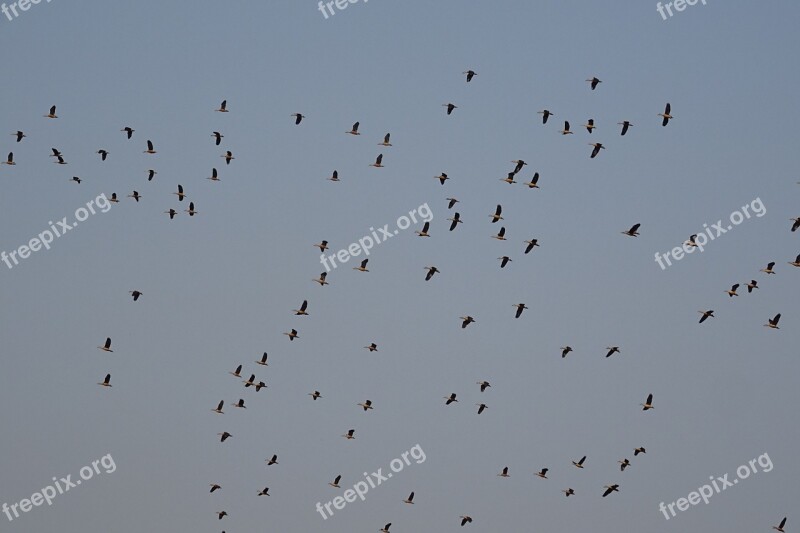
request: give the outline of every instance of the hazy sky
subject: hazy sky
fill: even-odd
[[[155,2],[53,0],[0,19],[2,54],[0,156],[13,150],[16,166],[0,165],[0,251],[11,252],[103,193],[120,199],[10,269],[1,262],[0,503],[13,504],[110,453],[116,466],[11,521],[0,513],[0,531],[19,532],[374,532],[392,521],[391,533],[459,530],[459,515],[473,516],[465,531],[768,531],[788,514],[787,532],[798,529],[797,421],[800,269],[788,265],[800,251],[800,234],[788,231],[800,211],[797,85],[798,3],[707,0],[663,20],[652,1],[589,2],[358,1],[326,19],[312,0]],[[352,270],[361,256],[331,271],[323,288],[311,280],[324,270],[313,244],[327,239],[332,254],[426,203],[432,215],[430,238],[416,237],[422,221],[371,249],[368,274]],[[666,521],[659,508],[766,453],[773,466]],[[757,199],[765,209],[663,271],[653,259]],[[315,509],[417,445],[426,455],[325,520]],[[513,186],[501,182],[517,158],[527,162]],[[269,387],[258,392],[242,386],[252,372]],[[658,115],[668,101],[675,118],[664,128]],[[63,152],[67,165],[52,164],[51,147]],[[761,326],[782,312],[779,331]],[[504,221],[490,223],[496,204],[502,204]],[[291,314],[307,298],[310,317]],[[536,112],[546,108],[555,114],[545,126]],[[621,490],[603,499],[603,486],[617,483]],[[637,239],[619,234],[641,222]],[[594,75],[603,80],[594,92],[584,80]],[[593,160],[589,141],[607,146]],[[734,282],[742,284],[737,298],[724,294]],[[540,190],[523,186],[538,171]],[[455,210],[465,222],[447,231]],[[591,135],[581,126],[590,117],[598,127]],[[445,407],[443,397],[455,392],[460,402]],[[749,295],[744,284],[753,278],[761,287]],[[236,156],[229,166],[219,157],[227,149]],[[468,85],[462,72],[469,68],[479,73]],[[623,138],[616,122],[635,124]],[[525,256],[525,239],[542,245]],[[717,315],[699,325],[699,309]],[[184,211],[191,200],[199,213],[191,219]],[[368,398],[375,409],[365,413],[357,404]],[[504,225],[508,241],[490,239]],[[515,320],[513,303],[530,308]],[[294,327],[301,337],[291,342],[283,334]],[[424,266],[442,271],[426,282]],[[650,392],[656,409],[640,410]],[[775,260],[775,276],[758,272]],[[19,129],[28,136],[19,143],[9,134]],[[113,354],[98,349],[111,336]],[[570,462],[588,455],[583,471]],[[345,134],[359,120],[361,136]],[[96,386],[110,372],[112,388]],[[388,131],[393,147],[377,146]],[[42,117],[56,104],[58,120]],[[242,379],[227,374],[243,363]],[[150,138],[158,154],[143,154]],[[227,98],[229,113],[213,112]],[[382,152],[384,168],[369,167]],[[341,473],[341,490],[327,485]],[[565,119],[575,134],[560,135]],[[267,351],[269,367],[254,364]],[[210,412],[223,399],[225,415]],[[221,182],[206,180],[216,166]],[[459,106],[449,117],[441,103]],[[549,480],[532,475],[546,466]],[[189,199],[173,195],[180,183]],[[464,314],[477,320],[462,330]],[[401,502],[415,490],[414,506]],[[225,134],[216,147],[211,131]],[[291,113],[307,116],[297,127]],[[326,181],[336,168],[341,182]],[[230,406],[243,397],[247,410]],[[461,201],[448,211],[446,197]],[[496,476],[507,465],[511,478]]]

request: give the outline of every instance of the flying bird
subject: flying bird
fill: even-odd
[[[477,414],[482,414],[483,411],[489,407],[486,404],[482,403],[476,403],[475,405],[479,406],[479,410],[478,408]]]
[[[422,237],[430,237],[429,233],[428,233],[430,225],[430,224],[431,223],[426,221],[423,226],[423,227],[421,231],[415,231],[416,235]]]
[[[499,203],[496,208],[495,213],[488,216],[492,219],[491,222],[493,223],[497,222],[499,220],[504,220],[502,216],[501,215],[502,211],[502,207]]]
[[[508,473],[508,468],[507,466],[502,469],[501,473],[497,474],[497,476],[502,477],[510,477],[510,475]]]
[[[451,224],[449,228],[449,231],[453,231],[457,226],[459,223],[463,223],[463,221],[461,220],[459,212],[455,212],[454,216],[446,219],[451,222]]]
[[[506,178],[499,178],[499,180],[508,183],[508,184],[512,184],[517,183],[514,179],[515,174],[513,173],[515,172],[509,172]]]
[[[446,400],[445,404],[448,405],[452,404],[454,402],[459,402],[456,398],[456,393],[452,393],[448,396],[442,397]]]
[[[634,456],[638,456],[640,453],[645,454],[646,452],[645,448],[643,447],[639,447],[634,449]]]
[[[308,314],[307,309],[308,304],[307,300],[304,300],[301,305],[299,309],[294,309],[293,312],[295,315],[302,316],[309,316],[309,312]]]
[[[213,483],[209,485],[211,486],[210,493],[216,492],[214,491],[221,489],[221,487],[219,484]]]
[[[14,133],[12,133],[10,134],[16,137],[16,142],[19,143],[23,138],[28,137],[21,131],[17,131]]]
[[[365,259],[361,261],[360,266],[356,267],[353,267],[354,270],[357,270],[361,272],[369,272],[369,271],[366,267],[369,260],[370,259]]]
[[[564,358],[566,357],[568,353],[572,352],[574,350],[569,346],[564,346],[566,347],[561,347],[562,352],[561,353],[561,357]]]
[[[604,487],[606,490],[603,494],[602,496],[605,497],[612,493],[613,492],[618,492],[619,485],[618,484],[614,484],[612,485],[608,485]]]
[[[176,216],[177,212],[175,209],[171,208],[169,209],[170,210],[163,212],[169,214],[170,219],[172,220]]]
[[[569,489],[563,490],[561,491],[564,492],[566,497],[568,497],[575,494],[574,490],[571,488],[567,488]]]
[[[220,156],[221,157],[225,158],[226,165],[229,165],[231,160],[235,159],[235,158],[230,150],[229,149],[226,153]]]
[[[446,199],[448,202],[448,209],[452,209],[455,205],[455,204],[459,202],[460,201],[455,198],[446,198]]]
[[[261,490],[256,494],[259,496],[270,496],[269,492],[268,494],[269,488],[270,487],[265,487],[265,488]]]
[[[322,397],[320,393],[320,392],[315,390],[313,393],[308,393],[308,395],[312,396],[312,400],[316,401],[317,399]]]
[[[766,268],[759,270],[767,274],[775,274],[773,268],[775,264],[775,262],[770,262],[766,267]]]
[[[409,504],[414,504],[413,500],[415,495],[415,493],[413,490],[409,495],[407,499],[403,500],[404,503]]]
[[[137,290],[132,290],[134,291],[130,291],[130,293],[132,297],[134,302],[137,301],[142,294],[141,292]]]
[[[293,329],[292,328],[290,332],[284,332],[283,334],[288,336],[290,341],[292,341],[296,338],[299,338],[297,330]]]
[[[605,357],[607,358],[614,354],[615,353],[621,353],[620,349],[616,346],[611,346],[613,347],[608,347],[606,348],[608,351]]]
[[[182,185],[178,184],[177,188],[177,192],[173,192],[172,194],[174,194],[178,196],[178,200],[182,202],[184,198],[186,198]]]
[[[97,384],[104,387],[112,387],[111,383],[110,385],[111,374],[110,373],[106,375],[103,382]]]
[[[619,122],[618,125],[622,125],[621,134],[621,136],[624,136],[627,132],[629,128],[633,126],[633,124],[626,120],[622,121],[624,122]]]
[[[291,116],[295,117],[295,125],[299,125],[301,122],[305,117],[305,116],[300,113],[293,113]]]
[[[800,254],[798,254],[798,255],[793,262],[788,262],[788,264],[789,264],[796,267],[800,267]]]
[[[699,323],[703,323],[706,319],[710,317],[714,318],[715,317],[714,312],[713,310],[708,310],[706,311],[697,311],[702,315],[700,319],[699,318]]]
[[[223,100],[221,103],[219,108],[214,111],[218,112],[228,112],[227,107],[227,100]]]
[[[646,411],[654,408],[653,403],[653,395],[652,393],[648,395],[648,396],[645,403],[639,404],[643,407],[643,411]]]
[[[127,195],[127,197],[132,198],[137,202],[139,202],[139,200],[141,197],[141,195],[135,190],[133,190],[132,194]]]
[[[360,124],[357,120],[352,126],[351,130],[344,133],[347,133],[353,135],[361,135],[359,134],[358,129]]]
[[[244,408],[246,409],[245,403],[243,399],[239,399],[238,402],[230,404],[233,405],[235,407],[240,408]]]
[[[190,202],[189,204],[189,208],[185,210],[189,215],[191,217],[197,214],[199,212],[195,210],[195,207],[193,202]]]
[[[224,400],[221,400],[218,405],[217,408],[211,410],[214,412],[220,414],[224,414],[223,410],[224,404]]]
[[[772,529],[774,529],[780,533],[785,533],[784,530],[785,525],[788,517],[784,517],[778,526],[772,526]]]
[[[220,440],[220,442],[224,442],[229,438],[234,436],[226,431],[225,431],[221,433],[216,434],[219,435],[221,437]]]
[[[109,153],[108,151],[104,149],[101,149],[96,152],[96,153],[100,155],[101,155],[101,160],[105,162]]]
[[[632,226],[629,230],[620,232],[628,236],[635,237],[639,235],[638,230],[642,224],[638,223]]]
[[[225,136],[220,133],[221,132],[215,131],[213,132],[212,132],[211,136],[215,138],[215,145],[220,145],[221,141],[221,139]]]
[[[270,459],[266,460],[267,462],[267,466],[270,466],[274,464],[278,464],[278,458],[276,454],[274,454]]]
[[[570,129],[570,125],[568,121],[565,121],[564,124],[564,128],[565,129],[561,130],[561,134],[564,135],[573,134],[572,130],[571,132]]]
[[[517,309],[515,313],[515,318],[519,318],[524,310],[529,308],[523,303],[517,303],[519,304],[515,304],[512,306],[517,308]]]
[[[595,90],[599,83],[603,82],[596,77],[592,77],[592,78],[585,80],[590,83],[591,90]]]
[[[596,127],[594,124],[594,119],[587,119],[587,124],[583,125],[591,135],[592,132]]]
[[[751,293],[753,289],[755,289],[759,288],[757,282],[757,280],[751,280],[751,282],[747,284],[748,293]]]
[[[515,160],[511,161],[511,162],[516,164],[514,170],[512,171],[514,175],[515,174],[522,170],[523,167],[527,165],[526,161],[519,159],[521,160]]]
[[[598,154],[601,149],[605,149],[605,146],[600,143],[590,143],[588,144],[594,147],[591,153],[590,158],[595,158]]]
[[[434,176],[434,179],[438,179],[439,180],[441,185],[444,185],[446,180],[448,180],[449,179],[447,174],[443,172],[438,176]]]
[[[44,117],[52,119],[57,119],[58,117],[56,114],[56,107],[54,104],[50,109],[48,114],[44,115]]]
[[[501,268],[504,268],[508,263],[512,261],[508,256],[503,256],[498,258],[501,262]]]
[[[620,470],[623,471],[630,465],[630,461],[626,458],[618,462],[620,465]]]
[[[476,322],[474,318],[468,315],[459,318],[462,320],[462,326],[461,324],[462,329],[466,328],[470,323],[475,322]]]
[[[447,108],[447,115],[451,115],[452,111],[458,107],[458,106],[455,105],[451,103],[446,103],[448,104],[443,104],[441,105]]]
[[[235,371],[228,373],[238,378],[242,376],[241,375],[242,365],[241,364],[236,367]]]
[[[662,122],[662,126],[666,127],[670,119],[674,118],[671,114],[671,107],[670,103],[666,103],[664,113],[657,114],[663,118]]]
[[[768,327],[772,329],[781,329],[778,327],[778,323],[780,319],[781,315],[781,313],[777,313],[772,319],[769,319],[767,324],[764,324],[765,327]]]
[[[390,133],[387,133],[384,137],[383,142],[379,143],[378,144],[378,145],[391,147],[392,145],[390,142]]]
[[[355,438],[354,435],[354,429],[350,429],[347,433],[342,435],[342,437],[344,437],[348,440],[352,440]]]
[[[732,285],[730,290],[725,291],[725,293],[729,295],[729,297],[739,296],[738,295],[736,291],[740,285],[739,283]]]
[[[151,154],[155,154],[158,152],[154,150],[154,146],[151,140],[147,140],[147,149],[142,153]]]
[[[477,75],[478,74],[474,71],[470,69],[470,70],[465,71],[461,74],[466,74],[466,82],[468,83],[472,81],[473,77]]]
[[[121,130],[119,131],[125,132],[128,140],[130,140],[132,138],[132,134],[133,134],[135,130],[131,128],[126,126]]]
[[[548,479],[546,475],[549,469],[547,468],[542,468],[541,471],[534,473],[539,477],[544,479]]]
[[[547,123],[549,117],[554,115],[553,113],[546,109],[543,110],[536,113],[541,114],[543,115],[542,119],[542,123],[545,124]]]
[[[358,403],[357,405],[362,407],[365,412],[369,410],[373,409],[371,400],[366,400],[362,403]]]
[[[797,218],[791,219],[790,220],[794,223],[791,227],[791,232],[795,232],[799,227],[800,229],[800,217]]]
[[[114,352],[111,348],[111,339],[112,338],[108,337],[105,342],[103,346],[98,346],[97,348],[103,351],[108,352]]]
[[[8,157],[7,155],[7,160],[0,163],[8,165],[11,166],[17,165],[14,161],[14,156],[13,152],[9,152]]]
[[[340,181],[339,177],[338,176],[338,171],[336,170],[334,170],[331,176],[332,177],[326,178],[331,181],[336,182]]]
[[[507,240],[505,236],[505,227],[501,227],[497,235],[496,235],[489,236],[498,240]]]
[[[572,464],[576,467],[582,469],[584,468],[583,464],[586,459],[586,456],[584,456],[578,461],[572,461]]]
[[[369,345],[363,347],[366,349],[370,352],[374,352],[379,350],[378,349],[377,344],[373,342]]]
[[[539,188],[538,183],[539,177],[539,173],[535,172],[530,182],[526,183],[526,185],[530,188]]]
[[[538,239],[531,239],[533,240],[523,241],[528,245],[523,253],[527,254],[534,249],[534,247],[540,246],[538,243]]]
[[[152,180],[157,173],[155,170],[150,169],[146,171],[148,174],[148,181],[152,181]]]
[[[480,392],[483,392],[487,389],[485,388],[490,388],[491,386],[489,382],[484,380],[484,381],[475,382],[480,386]]]
[[[327,272],[322,272],[319,278],[311,280],[318,283],[322,286],[329,284],[326,280],[327,274]]]
[[[467,515],[463,515],[465,516],[460,516],[461,520],[461,524],[462,528],[465,524],[469,523],[472,523],[473,519],[469,516]]]
[[[429,281],[436,273],[441,272],[434,266],[429,266],[424,268],[428,271],[425,277],[425,281]]]
[[[323,252],[328,249],[328,241],[323,239],[320,243],[312,245],[319,248],[321,252]]]
[[[376,158],[375,162],[370,164],[369,166],[372,166],[376,168],[383,168],[382,162],[383,154],[379,154]]]
[[[332,487],[336,488],[340,488],[339,483],[341,479],[342,476],[341,475],[337,475],[333,481],[334,482],[329,482],[329,485]]]

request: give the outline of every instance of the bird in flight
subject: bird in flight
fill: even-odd
[[[674,118],[671,114],[671,107],[670,103],[666,103],[665,109],[663,113],[657,114],[663,118],[662,122],[662,126],[666,127],[670,119]]]
[[[466,75],[466,82],[468,83],[472,81],[473,77],[477,75],[478,74],[474,71],[470,69],[461,73]]]
[[[122,130],[119,131],[125,132],[127,137],[127,139],[131,139],[133,134],[135,130],[130,127],[125,126]]]
[[[603,82],[596,77],[592,77],[592,78],[585,80],[590,83],[591,90],[595,90],[599,83]]]
[[[602,496],[605,497],[612,493],[613,492],[618,492],[619,485],[618,484],[614,484],[612,485],[608,485],[604,487],[606,490],[603,494]]]
[[[446,103],[448,104],[443,104],[441,105],[447,108],[447,115],[451,115],[454,109],[458,108],[459,107],[451,103]]]
[[[643,407],[643,411],[646,411],[654,408],[653,403],[653,395],[652,393],[648,395],[648,396],[645,403],[639,404]]]
[[[306,118],[305,116],[300,113],[293,113],[291,116],[295,117],[295,125],[299,125],[304,118]]]
[[[103,346],[98,346],[98,350],[99,349],[106,352],[114,352],[111,348],[111,339],[112,338],[108,337],[105,342]]]
[[[706,311],[700,311],[698,312],[702,315],[700,319],[699,318],[699,323],[703,323],[706,319],[710,317],[714,318],[714,311],[712,310],[708,310]]]
[[[111,383],[110,385],[111,374],[110,373],[106,375],[103,382],[97,384],[104,387],[112,387]]]

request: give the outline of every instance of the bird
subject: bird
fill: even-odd
[[[59,155],[58,157],[57,155],[57,161],[54,162],[55,164],[64,165],[68,164],[63,157]]]
[[[0,163],[12,166],[16,165],[16,162],[14,162],[14,156],[13,152],[9,152],[8,156],[6,161],[0,162]]]
[[[221,141],[221,139],[225,136],[220,133],[221,132],[215,131],[213,132],[212,132],[211,136],[215,138],[215,145],[220,145]]]
[[[449,179],[447,174],[443,172],[440,175],[436,176],[434,176],[434,179],[438,179],[439,180],[441,185],[444,185],[447,180]]]
[[[127,127],[127,126],[122,129],[119,131],[125,132],[127,136],[127,139],[131,139],[133,134],[135,130],[130,127]]]
[[[607,490],[603,493],[603,497],[607,496],[613,492],[618,492],[619,485],[618,484],[614,484],[612,485],[607,485],[603,487]]]
[[[377,144],[383,146],[391,147],[392,145],[390,142],[390,133],[386,133],[386,135],[384,137],[383,142]]]
[[[740,285],[739,283],[732,285],[730,290],[725,291],[725,293],[729,295],[729,297],[739,296],[738,295],[736,291]]]
[[[229,149],[226,153],[219,156],[225,158],[226,165],[229,165],[231,160],[235,159],[235,158],[230,150]]]
[[[301,305],[299,309],[294,309],[293,312],[295,315],[302,316],[309,316],[309,312],[308,314],[307,309],[308,304],[307,300],[304,300]]]
[[[793,223],[793,224],[790,231],[795,232],[799,227],[800,229],[800,217],[797,218],[791,219],[790,219]]]
[[[468,315],[459,318],[462,320],[462,326],[461,324],[462,329],[466,328],[470,323],[475,322],[476,322],[474,318]]]
[[[353,267],[354,270],[357,270],[361,272],[369,272],[369,271],[366,267],[369,260],[370,259],[363,259],[358,267]]]
[[[59,150],[55,148],[51,148],[52,154],[50,154],[50,157],[56,157],[63,156],[63,153],[59,151]]]
[[[327,272],[322,272],[319,278],[312,280],[318,283],[322,286],[329,284],[326,280],[327,274]]]
[[[241,366],[241,364],[236,367],[235,371],[228,373],[238,378],[241,377],[242,364]]]
[[[222,520],[223,517],[228,516],[228,513],[225,511],[220,511],[222,512],[218,512],[214,513],[217,514],[219,520]]]
[[[530,188],[539,188],[538,183],[539,177],[539,173],[535,172],[530,182],[526,183],[526,185]]]
[[[457,404],[458,400],[456,398],[456,393],[452,393],[448,396],[442,397],[446,400],[445,405],[450,405],[451,403],[456,402]]]
[[[491,237],[496,239],[499,240],[507,240],[505,236],[505,227],[501,227],[497,235],[492,235]]]
[[[715,317],[713,313],[715,312],[712,310],[708,310],[706,311],[697,311],[702,315],[699,321],[699,323],[703,323],[707,318],[711,317]]]
[[[267,387],[267,386],[264,381],[259,381],[259,383],[255,385],[255,388],[256,392],[259,392],[261,388]]]
[[[547,468],[542,468],[541,471],[534,473],[539,477],[544,479],[548,479],[546,475],[549,469]]]
[[[638,230],[641,225],[640,223],[636,223],[638,224],[634,224],[631,228],[626,231],[622,231],[623,234],[633,237],[635,237],[639,235]]]
[[[221,437],[220,440],[220,442],[224,442],[229,438],[233,436],[233,435],[226,431],[216,434],[219,435]]]
[[[258,496],[270,496],[269,492],[268,494],[269,488],[270,487],[265,487],[265,488],[257,493]]]
[[[288,336],[290,341],[292,341],[296,338],[299,338],[297,330],[293,329],[292,328],[290,332],[284,332],[283,334]]]
[[[103,382],[97,383],[99,385],[105,387],[112,387],[111,383],[110,385],[111,374],[110,373],[105,376],[105,377]]]
[[[777,313],[772,319],[769,319],[767,324],[764,324],[765,327],[768,327],[772,329],[781,329],[778,327],[778,323],[780,319],[781,315],[781,313]]]
[[[455,198],[446,198],[446,199],[448,202],[448,209],[452,209],[455,205],[455,204],[459,202],[459,200]]]
[[[640,453],[645,454],[646,452],[645,448],[643,447],[639,447],[634,449],[634,456],[638,456]]]
[[[564,346],[566,347],[561,347],[562,352],[561,353],[561,357],[564,358],[566,357],[568,353],[572,352],[574,350],[569,346]]]
[[[389,533],[389,528],[391,527],[392,523],[387,523],[383,528],[378,531],[381,533]]]
[[[788,262],[788,264],[789,264],[796,267],[800,267],[800,254],[798,254],[798,255],[793,262]]]
[[[430,237],[429,232],[428,234],[430,223],[431,222],[425,222],[421,231],[415,231],[416,235],[422,237]]]
[[[169,216],[171,220],[174,219],[175,215],[177,214],[177,211],[175,209],[171,208],[169,210],[164,212],[165,213],[169,214]]]
[[[250,378],[246,380],[243,380],[243,383],[245,383],[244,387],[247,388],[251,386],[255,386],[256,385],[255,381],[256,377],[255,374],[251,374]]]
[[[237,403],[232,403],[233,406],[239,408],[245,408],[246,410],[246,407],[244,403],[244,400],[240,398]]]
[[[111,348],[111,339],[112,338],[108,337],[105,342],[103,346],[98,346],[97,348],[103,351],[108,352],[114,352]]]
[[[338,475],[334,478],[333,482],[330,482],[328,483],[331,487],[336,488],[340,488],[339,483],[341,479],[342,475]]]
[[[224,404],[224,400],[221,400],[218,405],[217,408],[211,410],[214,412],[220,414],[224,414],[223,410]]]
[[[312,396],[312,400],[316,401],[317,399],[322,397],[320,393],[320,392],[315,390],[313,393],[308,393],[308,395]]]
[[[633,124],[626,120],[622,121],[624,122],[619,122],[618,125],[622,125],[621,136],[624,136],[627,132],[629,128],[633,126]]]
[[[382,162],[383,154],[379,154],[376,158],[375,162],[370,164],[369,166],[372,166],[376,168],[383,168]]]
[[[514,180],[515,173],[513,172],[509,172],[506,178],[499,178],[499,180],[510,184],[518,183]]]
[[[590,143],[588,144],[594,147],[592,152],[591,153],[590,158],[595,158],[598,154],[601,149],[605,149],[605,145],[604,147],[601,143]]]
[[[146,171],[148,174],[148,181],[152,181],[152,180],[157,173],[155,170],[150,169]]]
[[[574,490],[571,488],[566,489],[561,491],[564,492],[566,497],[568,497],[575,494]]]
[[[198,213],[199,212],[195,210],[194,203],[192,202],[189,203],[189,208],[185,210],[189,215],[191,217]]]
[[[173,192],[172,194],[174,194],[178,196],[178,200],[182,202],[184,198],[186,198],[182,185],[178,184],[177,188],[177,192]]]
[[[295,125],[299,125],[304,118],[306,118],[305,116],[300,113],[293,113],[291,116],[295,117]]]
[[[516,163],[516,165],[512,171],[515,175],[516,174],[523,169],[521,168],[528,164],[524,160],[520,159],[516,159],[512,161],[512,163]]]
[[[58,117],[56,114],[56,107],[54,104],[50,109],[48,114],[43,116],[52,119],[57,119]]]
[[[142,294],[141,292],[137,290],[132,290],[134,291],[129,291],[132,297],[134,302],[137,301]]]
[[[102,161],[106,161],[107,157],[109,152],[108,151],[104,149],[101,149],[96,152],[96,153],[101,155],[101,159]]]
[[[507,466],[502,469],[501,473],[497,474],[497,476],[502,477],[510,477],[510,475],[508,473],[508,468]]]
[[[109,197],[108,201],[114,203],[119,203],[119,201],[117,198],[117,197],[116,193],[112,193],[110,199]]]
[[[785,525],[788,517],[784,517],[778,526],[772,526],[772,528],[780,533],[785,533],[784,530]]]
[[[364,348],[371,352],[373,352],[378,351],[377,344],[374,342],[367,346],[364,346]]]
[[[147,149],[142,153],[151,154],[155,154],[158,152],[154,150],[154,146],[151,140],[147,140]]]
[[[657,114],[663,118],[662,122],[662,126],[666,127],[670,119],[674,118],[671,114],[671,107],[670,103],[666,103],[664,113]]]
[[[583,468],[583,463],[586,459],[586,458],[585,454],[583,457],[581,457],[579,461],[572,461],[572,464],[576,466],[578,468]]]
[[[615,353],[621,353],[620,349],[616,346],[611,346],[613,347],[607,347],[608,352],[605,357],[607,358],[614,354]]]
[[[465,524],[470,523],[474,520],[469,516],[467,515],[462,515],[464,516],[460,516],[461,520],[461,526],[463,527]]]
[[[517,308],[516,312],[515,313],[515,318],[519,318],[524,310],[529,308],[523,303],[520,303],[512,305]]]
[[[267,462],[267,466],[273,465],[274,464],[278,464],[277,457],[277,456],[275,453],[270,459],[266,460]]]
[[[523,241],[528,245],[523,253],[527,254],[534,249],[534,247],[540,246],[538,243],[538,239],[531,239],[533,240]]]
[[[466,74],[466,82],[468,83],[472,81],[473,77],[477,75],[478,74],[474,71],[470,69],[470,70],[465,71],[461,74]]]
[[[344,437],[348,440],[352,440],[355,439],[354,434],[355,430],[354,429],[350,429],[347,433],[342,435]]]
[[[366,400],[362,403],[358,403],[357,405],[361,406],[365,412],[369,410],[373,409],[371,400]]]
[[[630,461],[626,458],[618,462],[620,465],[620,470],[623,471],[630,465]]]
[[[766,268],[759,270],[767,274],[775,274],[773,268],[775,264],[775,262],[771,262],[767,264]]]
[[[221,103],[219,108],[214,111],[218,112],[228,112],[227,107],[227,100],[223,100]]]
[[[137,202],[139,202],[139,200],[141,197],[141,195],[135,190],[133,190],[132,194],[127,195],[127,197],[132,198]]]
[[[747,284],[748,293],[751,293],[753,289],[755,289],[759,288],[757,284],[757,280],[751,280],[751,282]]]
[[[648,395],[648,396],[645,403],[639,404],[644,408],[641,410],[646,411],[654,408],[653,403],[653,395],[652,393]]]
[[[14,133],[12,133],[10,134],[16,137],[16,142],[19,143],[23,138],[27,137],[24,133],[24,132],[18,130]]]
[[[336,182],[340,181],[338,175],[338,171],[336,170],[334,170],[331,176],[332,177],[326,178],[331,181]]]
[[[435,273],[441,272],[434,266],[429,266],[424,268],[428,271],[425,277],[425,280],[428,281],[432,278]]]
[[[358,129],[360,124],[357,120],[352,126],[351,130],[344,133],[347,133],[353,135],[361,135],[359,134]]]
[[[501,215],[502,211],[502,207],[499,203],[496,208],[495,213],[488,216],[492,219],[491,222],[493,223],[497,222],[499,220],[504,220],[502,216]]]
[[[573,134],[572,130],[571,132],[570,129],[570,125],[568,121],[565,121],[564,124],[564,129],[560,131],[562,135]]]
[[[81,178],[76,176],[74,176],[69,180],[75,182],[79,184],[82,182]]]
[[[441,105],[447,108],[447,115],[451,115],[452,111],[458,107],[458,106],[455,105],[451,103],[446,103],[448,104],[443,104]]]
[[[449,231],[453,231],[457,226],[459,223],[463,223],[463,222],[460,217],[460,213],[459,212],[455,212],[453,217],[447,218],[448,221],[451,221],[451,224],[449,228]]]
[[[328,241],[323,239],[320,243],[312,245],[319,248],[321,252],[323,252],[328,249]]]
[[[407,499],[403,500],[404,503],[409,504],[414,504],[413,500],[415,495],[415,493],[413,490],[409,495]]]
[[[591,135],[592,132],[596,127],[594,124],[594,119],[587,119],[587,124],[583,125]]]
[[[489,382],[484,380],[484,381],[475,382],[480,386],[480,392],[483,392],[487,389],[485,388],[490,388],[491,386]]]
[[[599,83],[603,82],[596,77],[592,77],[592,78],[585,80],[590,83],[591,90],[595,90]]]
[[[545,124],[547,123],[549,117],[554,115],[553,113],[546,109],[543,110],[536,113],[538,114],[542,114],[543,115],[542,119],[542,123]]]
[[[501,268],[504,268],[508,263],[512,261],[508,256],[502,256],[497,259],[501,261]]]
[[[211,485],[210,483],[211,490],[210,488],[210,493],[212,493],[217,490],[221,489],[221,487],[219,484],[213,483]]]
[[[486,404],[482,403],[476,403],[475,405],[479,406],[479,410],[478,408],[477,414],[481,414],[484,410],[488,408],[488,407]]]

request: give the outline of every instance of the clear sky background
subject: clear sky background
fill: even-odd
[[[369,0],[325,19],[312,0],[155,2],[53,0],[35,5],[11,22],[1,14],[0,153],[14,152],[17,166],[0,166],[0,250],[12,251],[103,192],[121,199],[10,270],[0,263],[0,503],[13,504],[108,453],[118,466],[11,522],[0,514],[0,532],[272,531],[371,532],[392,521],[391,533],[459,530],[459,515],[472,515],[471,531],[768,531],[788,514],[787,532],[798,527],[797,390],[800,269],[787,265],[800,251],[800,234],[788,230],[800,211],[797,138],[798,3],[708,0],[663,21],[653,1],[576,2]],[[433,214],[429,239],[414,236],[420,223],[371,250],[368,274],[353,271],[358,258],[331,272],[324,288],[310,281],[323,270],[314,243],[326,238],[334,252],[426,202]],[[775,466],[666,521],[657,509],[766,452]],[[757,198],[767,209],[664,271],[653,259],[664,252]],[[426,456],[324,521],[315,509],[418,443]],[[539,190],[500,182],[516,158],[529,162],[517,179],[540,175]],[[257,393],[227,373],[240,364],[269,385]],[[463,224],[450,233],[446,197],[456,197]],[[761,289],[729,299],[725,289],[757,278]],[[665,129],[658,115],[669,100],[675,117]],[[64,152],[68,166],[53,165],[51,146]],[[488,216],[500,202],[505,220],[491,225]],[[714,309],[717,317],[698,325],[700,309]],[[618,483],[621,491],[602,499],[603,485]],[[780,331],[761,327],[780,311]],[[647,393],[654,393],[655,410],[641,412]],[[290,313],[307,298],[310,317]],[[626,119],[635,125],[623,138],[616,123]],[[590,136],[580,125],[592,116],[598,128]],[[542,246],[524,256],[525,240],[533,238]],[[595,75],[604,82],[593,92],[584,80]],[[546,126],[536,112],[545,108],[555,113]],[[619,233],[641,222],[638,239]],[[191,219],[183,211],[191,199],[200,213]],[[157,155],[142,154],[147,138],[154,141]],[[488,238],[505,224],[507,242]],[[470,67],[479,75],[467,85],[461,72]],[[176,185],[182,184],[190,200],[177,202]],[[228,167],[219,156],[229,148],[236,158]],[[96,349],[110,335],[114,354]],[[594,160],[588,142],[607,146]],[[460,402],[446,407],[442,398],[453,391]],[[210,412],[221,399],[227,403],[224,416]],[[619,345],[623,353],[605,359],[609,345]],[[215,129],[226,135],[218,148],[210,135]],[[443,171],[451,178],[443,187],[432,178]],[[450,117],[440,105],[449,101],[459,106]],[[367,399],[376,407],[366,414],[356,404]],[[482,394],[474,382],[486,379],[493,386]],[[19,129],[29,136],[20,143],[8,134]],[[130,142],[120,130],[126,125],[137,130]],[[576,134],[558,134],[566,118]],[[442,272],[424,282],[428,264]],[[562,360],[559,347],[569,344],[575,351]],[[368,167],[382,152],[385,169]],[[110,371],[113,388],[96,386]],[[530,307],[515,320],[513,303]],[[758,272],[774,260],[776,276]],[[623,473],[616,462],[625,457],[633,464]],[[55,103],[59,119],[42,118]],[[376,146],[389,131],[393,147]],[[361,136],[344,134],[358,120]],[[584,471],[570,464],[587,454]],[[461,330],[465,313],[478,321]],[[213,112],[227,98],[229,114]],[[327,484],[341,473],[341,491]],[[267,350],[269,367],[254,364]],[[227,405],[243,397],[246,411]],[[416,505],[401,503],[413,489]],[[222,181],[206,180],[215,166]],[[336,168],[342,182],[325,181]],[[532,475],[549,467],[548,481]],[[293,343],[281,333],[297,328]],[[273,452],[281,464],[265,466]],[[290,115],[307,115],[299,127]],[[127,292],[144,292],[135,304]],[[353,427],[356,440],[340,437]],[[209,482],[224,488],[209,495]],[[507,465],[511,478],[496,476]]]

